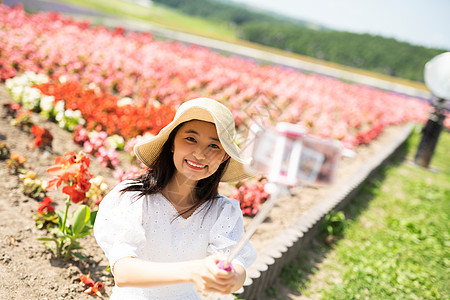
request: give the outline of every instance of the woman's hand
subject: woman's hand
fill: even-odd
[[[192,281],[200,288],[208,292],[215,292],[223,294],[230,294],[236,290],[236,285],[240,276],[234,269],[228,272],[218,267],[217,264],[220,260],[224,260],[226,257],[219,255],[213,255],[205,258],[205,259],[198,261],[198,266],[192,270]]]

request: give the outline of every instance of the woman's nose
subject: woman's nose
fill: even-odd
[[[203,147],[199,147],[195,149],[193,153],[194,157],[199,160],[205,159],[207,154],[206,153],[206,149],[202,148]]]

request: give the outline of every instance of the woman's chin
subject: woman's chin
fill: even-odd
[[[182,176],[187,179],[185,180],[192,181],[198,181],[205,178],[209,176],[209,174],[207,174],[204,172],[195,171],[191,170],[187,170],[187,171],[182,173]]]

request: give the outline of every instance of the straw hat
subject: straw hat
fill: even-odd
[[[139,160],[147,166],[151,168],[155,160],[159,156],[163,146],[173,129],[178,125],[184,122],[192,120],[198,120],[210,122],[215,124],[219,139],[226,152],[230,157],[230,161],[222,176],[221,181],[226,182],[238,181],[252,176],[246,172],[245,166],[248,162],[242,158],[241,150],[236,144],[233,139],[236,133],[235,128],[235,124],[233,116],[228,108],[215,100],[207,98],[197,98],[183,103],[178,109],[173,121],[163,128],[157,135],[135,145],[134,150]]]

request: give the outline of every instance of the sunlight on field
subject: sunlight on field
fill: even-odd
[[[151,7],[145,7],[129,2],[121,0],[60,0],[60,2],[64,2],[80,6],[85,6],[109,14],[116,14],[125,17],[134,18],[163,26],[173,30],[181,31],[219,39],[223,38],[233,40],[235,39],[235,32],[225,24],[216,23],[198,18],[183,15],[171,9],[154,3]]]

